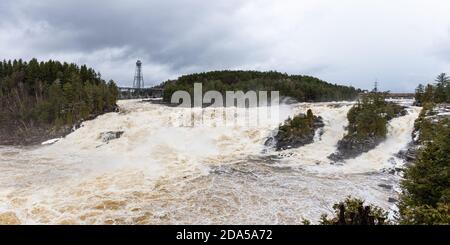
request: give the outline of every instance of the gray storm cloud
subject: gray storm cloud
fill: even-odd
[[[222,69],[276,70],[289,73],[313,75],[334,83],[349,84],[363,88],[369,88],[375,79],[379,80],[383,89],[397,91],[410,91],[419,83],[431,80],[438,72],[450,72],[450,37],[450,4],[446,1],[361,1],[270,1],[266,0],[239,1],[235,0],[195,1],[174,0],[170,1],[58,1],[2,0],[0,6],[0,57],[5,59],[22,58],[56,59],[87,64],[100,71],[105,78],[117,80],[120,85],[130,85],[132,77],[135,59],[144,60],[144,74],[147,84],[154,84],[186,73]]]

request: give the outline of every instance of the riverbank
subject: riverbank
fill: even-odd
[[[64,137],[72,131],[70,127],[65,127],[61,129],[57,130],[47,127],[36,127],[31,129],[25,130],[21,130],[13,129],[8,125],[2,125],[0,129],[0,145],[9,146],[28,146],[41,144],[41,143],[51,139]]]
[[[0,130],[0,145],[9,146],[27,146],[38,145],[46,141],[57,138],[63,138],[77,129],[81,127],[83,122],[93,120],[99,116],[111,112],[119,112],[119,108],[117,105],[111,110],[100,113],[91,115],[85,119],[79,121],[71,125],[66,125],[58,127],[47,125],[34,126],[26,127],[22,127],[16,123],[11,120],[6,119],[1,123]]]
[[[413,140],[408,146],[408,148],[402,151],[397,154],[401,157],[406,161],[407,165],[411,165],[415,161],[420,150],[429,142],[434,138],[437,131],[436,127],[441,123],[446,120],[450,120],[450,104],[444,103],[432,105],[425,106],[419,116],[415,122],[415,126],[412,135]]]

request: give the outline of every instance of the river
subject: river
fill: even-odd
[[[198,125],[191,127],[182,127],[172,125],[187,109],[129,100],[119,102],[121,113],[110,113],[100,116],[95,120],[84,122],[82,127],[66,137],[51,145],[28,147],[0,147],[0,224],[13,221],[23,224],[300,224],[303,219],[309,219],[316,223],[322,213],[332,213],[332,205],[350,195],[362,198],[389,211],[394,206],[388,199],[397,198],[399,176],[387,170],[403,165],[403,161],[394,155],[401,150],[411,141],[411,133],[420,108],[411,106],[411,101],[403,101],[408,107],[408,115],[391,120],[389,124],[387,140],[371,151],[341,164],[331,164],[327,157],[336,150],[336,143],[345,133],[346,115],[353,102],[305,103],[282,105],[279,122],[297,113],[312,109],[313,113],[323,117],[325,124],[323,135],[316,134],[314,143],[300,148],[277,152],[265,146],[264,142],[275,130],[273,123],[261,122],[251,127]],[[119,139],[104,143],[99,135],[107,131],[125,131]]]

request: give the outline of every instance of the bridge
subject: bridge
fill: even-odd
[[[413,93],[387,93],[386,96],[386,98],[393,99],[413,99],[415,98],[415,94]],[[360,98],[365,96],[371,93],[360,93],[358,97]]]
[[[142,62],[139,60],[137,60],[136,65],[135,74],[133,82],[133,87],[120,87],[118,88],[119,92],[119,99],[130,99],[153,98],[159,98],[163,97],[164,89],[162,88],[155,88],[157,87],[149,88],[145,88],[144,81],[144,79],[142,71]]]
[[[119,99],[130,99],[151,98],[159,98],[163,97],[164,91],[164,89],[160,88],[139,88],[123,87],[119,87]]]

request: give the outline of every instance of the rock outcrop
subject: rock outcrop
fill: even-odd
[[[278,133],[274,136],[268,138],[265,143],[266,146],[271,146],[275,147],[277,151],[280,151],[292,148],[297,148],[314,142],[314,137],[317,131],[324,127],[324,123],[322,117],[314,116],[310,110],[309,110],[307,114],[301,114],[297,116],[292,119],[288,119],[285,123],[278,128]]]
[[[108,143],[112,140],[118,139],[119,138],[123,135],[124,131],[109,131],[107,132],[102,132],[100,135],[100,137],[104,143]]]
[[[373,149],[386,139],[387,131],[387,123],[394,118],[395,118],[407,115],[405,107],[389,102],[385,102],[384,98],[377,94],[373,94],[372,100],[366,100],[355,105],[349,112],[347,116],[349,123],[348,128],[348,133],[337,143],[337,151],[329,156],[327,157],[334,162],[341,162],[347,159],[354,158]]]
[[[339,162],[348,159],[354,158],[360,155],[373,149],[385,139],[383,138],[373,136],[365,139],[351,138],[344,138],[338,142],[337,148],[337,152],[334,153],[329,156],[329,159],[335,162]]]

